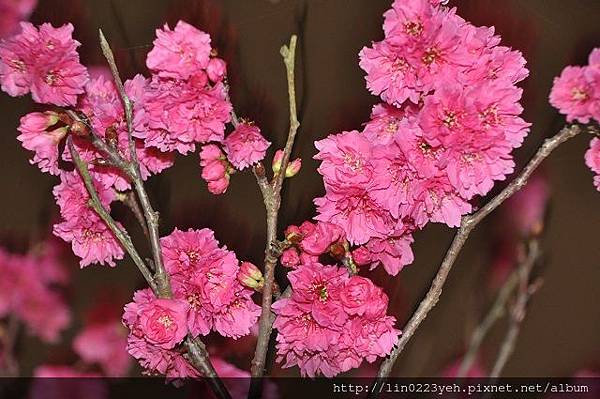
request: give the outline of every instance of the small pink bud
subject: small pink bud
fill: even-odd
[[[209,78],[212,82],[217,83],[222,81],[226,73],[226,65],[225,61],[219,58],[211,58],[206,69]]]
[[[208,181],[217,180],[223,178],[226,174],[226,170],[225,166],[222,161],[214,160],[205,165],[203,169],[201,174],[202,178]]]
[[[303,236],[306,236],[312,233],[316,228],[316,224],[312,223],[308,221],[306,221],[302,223],[299,228],[300,232]]]
[[[264,283],[264,278],[261,271],[253,264],[249,262],[242,262],[240,266],[240,270],[238,276],[238,280],[246,287],[254,289],[258,291],[262,290]]]
[[[281,169],[284,151],[283,153],[283,150],[277,150],[274,156],[272,163],[272,169],[275,174],[279,173]]]
[[[216,195],[223,194],[227,189],[229,185],[229,177],[230,176],[226,175],[224,177],[217,180],[214,180],[208,181],[208,189],[211,193]]]
[[[48,111],[43,114],[45,115],[47,119],[46,120],[47,127],[50,127],[54,125],[59,122],[60,118],[60,117],[56,112],[50,111]]]
[[[201,164],[202,162],[206,163],[222,158],[224,158],[224,154],[218,146],[214,144],[210,144],[202,147],[200,154]]]
[[[302,159],[298,158],[289,163],[287,167],[285,172],[285,176],[286,178],[290,178],[294,176],[300,171],[301,167],[301,160]]]
[[[352,251],[352,256],[354,261],[357,265],[361,265],[361,266],[369,264],[371,261],[371,254],[369,250],[365,247],[361,246]]]
[[[300,258],[296,248],[289,248],[285,250],[284,250],[281,256],[280,260],[282,265],[286,267],[293,268],[295,268],[300,262]]]

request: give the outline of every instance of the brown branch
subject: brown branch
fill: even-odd
[[[137,252],[127,232],[120,229],[101,205],[94,187],[86,165],[77,154],[70,138],[68,142],[74,160],[83,178],[90,196],[94,199],[91,205],[124,245],[140,269],[157,296],[163,298],[172,298],[169,276],[164,267],[160,245],[159,224],[159,214],[153,209],[143,183],[137,158],[134,139],[132,135],[132,105],[126,93],[115,62],[113,54],[101,30],[100,39],[102,50],[110,66],[118,92],[123,103],[128,130],[130,160],[124,159],[117,150],[103,141],[86,120],[80,117],[74,112],[70,111],[69,115],[75,120],[83,122],[90,130],[92,142],[98,149],[106,155],[111,163],[122,170],[130,179],[137,194],[146,224],[153,257],[154,274],[153,276]],[[188,357],[195,368],[208,378],[214,392],[219,398],[226,399],[231,398],[226,388],[211,363],[206,348],[199,338],[188,336],[184,344],[188,351]]]
[[[471,367],[478,353],[484,339],[495,323],[505,315],[507,302],[518,283],[519,273],[518,269],[511,273],[509,277],[503,285],[498,293],[496,300],[483,320],[477,327],[473,333],[470,340],[469,346],[458,369],[456,377],[460,378],[464,377]]]
[[[272,330],[272,326],[274,318],[271,309],[273,298],[273,285],[278,255],[275,250],[277,239],[277,232],[278,216],[281,203],[281,191],[287,165],[288,165],[299,124],[297,117],[295,82],[295,54],[297,42],[297,36],[293,35],[290,40],[289,46],[283,45],[280,52],[286,68],[288,87],[290,119],[290,124],[280,171],[273,176],[273,180],[269,183],[266,177],[264,165],[258,164],[253,170],[260,188],[266,210],[267,240],[265,251],[264,269],[265,283],[262,295],[262,308],[259,323],[259,333],[254,357],[251,366],[252,380],[249,397],[259,397],[262,389],[261,378],[264,374],[267,353]]]
[[[514,351],[521,326],[527,311],[527,305],[531,297],[538,289],[541,285],[541,279],[538,279],[534,282],[530,284],[530,277],[532,269],[539,259],[541,254],[540,244],[539,241],[534,239],[529,244],[528,253],[525,260],[518,270],[519,287],[518,296],[511,312],[511,319],[509,328],[502,343],[498,356],[490,374],[492,383],[499,377],[510,357]]]
[[[477,212],[463,217],[459,228],[441,264],[429,290],[404,328],[396,346],[388,358],[384,360],[380,367],[377,378],[383,380],[389,376],[396,361],[406,345],[430,311],[437,303],[442,292],[443,287],[450,271],[467,239],[472,231],[483,219],[526,184],[528,179],[538,166],[560,145],[583,131],[579,125],[565,126],[561,131],[554,136],[546,140],[522,171],[509,185]],[[370,397],[377,397],[376,392]]]
[[[129,235],[125,230],[118,226],[117,222],[111,217],[109,213],[104,207],[101,202],[86,164],[80,157],[72,141],[72,137],[67,137],[67,145],[74,163],[83,181],[90,198],[88,204],[106,224],[117,239],[130,256],[154,292],[158,294],[158,287],[151,272],[137,251]]]
[[[123,193],[118,193],[119,197],[118,196],[119,200],[131,210],[143,231],[144,235],[149,239],[149,233],[145,219],[143,213],[135,195],[132,191],[128,191]],[[153,269],[155,268],[152,260],[152,264],[149,264],[150,268]],[[148,264],[149,263],[147,258],[146,260]]]

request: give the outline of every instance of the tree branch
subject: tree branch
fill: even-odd
[[[530,284],[530,277],[532,269],[540,258],[541,252],[539,241],[534,239],[529,244],[528,253],[525,260],[518,270],[518,275],[519,289],[517,298],[511,313],[511,318],[510,325],[502,344],[498,356],[490,374],[492,383],[499,377],[510,357],[514,351],[522,323],[526,314],[527,305],[531,297],[541,285],[541,278]]]
[[[271,183],[266,179],[264,166],[260,164],[253,169],[263,197],[267,215],[267,242],[265,250],[264,270],[265,282],[262,295],[262,307],[259,325],[259,333],[254,357],[252,361],[251,370],[252,380],[249,397],[259,397],[262,389],[260,378],[264,375],[267,351],[272,331],[273,317],[271,309],[273,298],[273,285],[275,274],[275,268],[278,256],[273,249],[277,239],[277,231],[278,217],[281,201],[281,191],[287,165],[288,165],[299,124],[297,117],[295,82],[295,56],[297,41],[297,36],[293,35],[290,40],[289,46],[283,45],[280,51],[286,68],[289,100],[290,124],[280,171],[274,175]]]
[[[559,133],[545,141],[518,176],[503,190],[483,207],[473,214],[464,216],[460,226],[444,258],[428,292],[404,328],[403,332],[390,356],[381,364],[377,378],[381,381],[389,376],[396,361],[406,345],[430,311],[437,303],[448,275],[460,252],[471,232],[483,219],[526,184],[528,179],[535,170],[558,146],[582,132],[583,130],[579,125],[565,126]],[[376,392],[370,397],[377,397]],[[591,128],[587,129],[592,132]]]
[[[67,137],[67,145],[74,163],[83,181],[90,198],[88,204],[106,224],[117,239],[130,256],[156,295],[158,292],[158,287],[151,272],[137,251],[129,235],[125,230],[118,226],[117,222],[111,217],[107,210],[103,207],[86,164],[80,157],[72,141],[72,137]]]
[[[84,123],[90,131],[91,139],[94,146],[104,153],[112,164],[124,171],[132,183],[137,194],[146,224],[153,256],[154,276],[149,270],[137,252],[127,232],[119,228],[100,203],[86,165],[80,158],[77,153],[70,137],[68,143],[73,158],[83,178],[90,196],[93,200],[91,205],[124,245],[136,263],[157,296],[163,298],[172,298],[169,276],[164,267],[160,245],[159,224],[159,214],[152,207],[142,179],[135,147],[135,141],[132,135],[132,105],[126,93],[115,62],[113,54],[101,30],[100,41],[103,52],[109,64],[117,89],[123,103],[128,132],[130,159],[126,160],[119,154],[118,150],[105,143],[94,130],[89,122],[72,111],[67,112],[74,120]],[[184,343],[188,351],[188,357],[195,368],[208,378],[212,388],[216,395],[223,399],[231,398],[226,388],[211,363],[205,346],[199,338],[188,336]]]
[[[518,269],[512,272],[498,293],[494,303],[485,317],[472,334],[468,349],[463,358],[456,375],[457,379],[465,376],[470,369],[478,353],[484,339],[497,321],[503,317],[506,311],[506,305],[511,294],[517,285],[519,276],[518,275]]]

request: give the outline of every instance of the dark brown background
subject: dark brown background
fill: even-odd
[[[301,126],[294,154],[303,158],[303,171],[287,184],[280,227],[303,221],[313,215],[312,199],[324,192],[315,170],[313,141],[336,131],[358,128],[366,121],[375,98],[368,94],[356,56],[360,48],[382,38],[382,14],[391,0],[176,0],[172,1],[146,0],[41,0],[32,21],[74,22],[85,64],[102,63],[95,35],[99,26],[105,31],[127,78],[137,71],[143,72],[144,58],[151,44],[156,26],[183,19],[210,33],[222,56],[228,61],[233,98],[238,114],[256,120],[277,149],[283,146],[287,129],[288,111],[284,72],[278,50],[293,32],[300,35],[298,75]],[[547,263],[541,272],[546,283],[533,301],[514,355],[506,369],[506,376],[566,376],[583,367],[598,367],[600,356],[600,289],[600,194],[592,187],[592,176],[582,161],[588,138],[579,137],[560,148],[545,164],[552,188],[552,206],[544,245]],[[461,15],[478,25],[495,25],[507,44],[524,51],[532,76],[525,82],[526,119],[534,124],[533,131],[517,155],[521,166],[543,139],[557,131],[565,122],[546,101],[553,79],[567,63],[584,63],[592,47],[600,45],[600,0],[525,0],[453,0]],[[175,227],[212,227],[219,239],[241,257],[260,264],[264,243],[264,211],[257,186],[249,174],[235,175],[226,196],[210,196],[199,174],[198,159],[195,155],[178,159],[175,166],[150,182],[151,197],[162,216],[161,231],[166,235]],[[398,375],[434,375],[463,350],[464,343],[486,306],[484,277],[494,245],[491,240],[493,216],[477,229],[455,266],[441,300],[407,348],[396,369]],[[0,198],[0,232],[3,242],[17,250],[47,234],[48,226],[58,212],[50,193],[57,180],[27,163],[28,156],[15,139],[19,116],[35,108],[29,99],[13,99],[0,94],[2,121],[0,140],[0,166],[2,194]],[[378,282],[387,288],[402,326],[425,292],[451,238],[452,230],[433,224],[415,235],[415,262],[394,279],[378,274]],[[111,297],[122,304],[130,298],[130,290],[141,283],[131,262],[124,261],[114,270],[93,266],[77,273],[68,297],[76,309],[82,309],[100,298]],[[28,366],[44,360],[60,361],[69,358],[64,348],[42,348],[33,341],[22,345]],[[504,328],[499,326],[485,346],[486,361],[492,361]],[[117,209],[129,226],[135,226],[130,215]],[[78,318],[66,338],[82,323]]]

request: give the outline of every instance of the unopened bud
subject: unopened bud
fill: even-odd
[[[87,127],[83,122],[79,121],[76,121],[72,122],[69,129],[72,134],[78,137],[84,137],[88,136],[89,132],[89,131]]]
[[[298,158],[289,163],[287,167],[285,172],[285,176],[286,178],[290,178],[294,176],[300,171],[301,167],[301,160],[302,159]]]
[[[292,244],[296,244],[302,240],[303,236],[302,232],[301,232],[299,227],[294,225],[290,225],[285,231],[285,236],[287,241]]]
[[[261,271],[253,264],[249,262],[242,262],[238,276],[238,280],[245,286],[253,289],[257,291],[261,291],[264,285],[264,278]]]
[[[282,150],[277,150],[274,156],[272,163],[272,169],[274,174],[278,174],[280,172],[282,164],[283,157],[283,153],[284,154]]]

